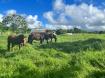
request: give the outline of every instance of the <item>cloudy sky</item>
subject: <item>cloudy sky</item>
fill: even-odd
[[[53,29],[60,28],[66,29],[76,27],[87,30],[105,30],[105,0],[0,0],[0,22],[2,21],[2,17],[6,15],[15,14],[20,14],[25,17],[29,27],[32,28],[42,25],[44,27]]]

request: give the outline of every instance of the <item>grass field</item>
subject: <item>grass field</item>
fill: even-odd
[[[71,36],[64,34],[66,35],[62,35],[58,36],[58,42],[56,43],[52,43],[40,45],[38,44],[40,43],[35,41],[33,45],[26,44],[21,50],[18,50],[18,46],[14,47],[14,51],[9,52],[6,50],[6,46],[7,42],[6,43],[7,36],[0,36],[0,78],[105,78],[105,34],[77,34],[69,35]]]

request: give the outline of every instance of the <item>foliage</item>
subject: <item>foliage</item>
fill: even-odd
[[[74,28],[72,29],[57,29],[56,32],[58,35],[68,33],[90,33],[86,31],[78,28]],[[94,33],[93,31],[92,33]]]
[[[68,29],[67,32],[70,33],[89,33],[86,31],[78,28],[74,28],[72,29]]]
[[[4,30],[3,29],[3,25],[1,21],[0,23],[0,31]]]
[[[22,32],[26,32],[27,30],[27,22],[24,20],[26,19],[19,15],[8,15],[10,16],[5,16],[2,22],[5,27],[9,27],[11,31],[12,29],[13,32],[17,31]]]
[[[67,30],[63,29],[58,29],[57,31],[56,29],[56,34],[58,34],[58,35],[67,33]]]

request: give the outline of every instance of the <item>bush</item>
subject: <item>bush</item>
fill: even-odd
[[[59,29],[56,31],[57,36],[58,35],[67,33],[67,30]]]

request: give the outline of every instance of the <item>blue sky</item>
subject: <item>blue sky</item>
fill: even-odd
[[[0,0],[0,12],[3,13],[8,10],[13,9],[17,11],[17,12],[23,14],[21,13],[25,14],[23,13],[30,15],[38,15],[39,19],[40,20],[44,22],[42,23],[46,23],[45,19],[43,17],[43,13],[52,9],[53,8],[52,4],[53,6],[54,0]],[[70,3],[72,0],[71,1],[67,0],[66,1],[66,3]]]
[[[68,15],[70,14],[66,15],[65,12],[67,11],[64,11],[64,8],[69,7],[67,8],[71,10],[71,6],[72,7],[74,8],[73,12],[76,8],[76,7],[79,9],[81,9],[77,7],[80,7],[86,6],[88,9],[88,7],[92,7],[93,11],[94,9],[96,13],[97,12],[96,9],[97,7],[98,11],[104,11],[105,7],[105,0],[0,0],[0,14],[5,15],[7,11],[11,10],[15,10],[16,12],[16,13],[20,14],[33,15],[30,18],[33,16],[37,15],[38,16],[37,20],[40,21],[42,21],[40,22],[44,24],[43,25],[50,24],[50,26],[53,25],[57,24],[58,25],[66,25],[64,26],[68,25],[74,25],[74,24],[72,24],[73,22],[75,23],[76,23],[75,25],[79,26],[81,26],[80,29],[81,27],[83,28],[86,28],[86,26],[84,27],[83,26],[84,24],[81,24],[73,21],[76,21],[72,19],[74,19],[74,17],[72,17],[72,14]],[[72,21],[72,22],[71,24],[69,23],[59,23],[62,22],[57,20],[61,20],[59,18],[63,19],[62,17],[64,16],[64,20],[65,19],[64,21],[68,20]],[[52,22],[51,19],[55,20],[56,23]],[[51,15],[51,18],[47,18],[48,16],[50,17]],[[77,11],[75,12],[80,12],[79,10]],[[62,15],[64,15],[61,17],[59,16]],[[63,7],[60,9],[58,8]],[[90,14],[86,15],[87,16]],[[86,25],[88,24],[85,24],[85,26]],[[58,5],[57,3],[58,1]],[[73,6],[74,4],[75,6]],[[93,25],[95,25],[94,23]],[[100,23],[100,20],[99,21]],[[102,25],[103,27],[103,24]]]
[[[3,13],[7,10],[13,9],[17,11],[19,13],[24,13],[33,15],[37,15],[41,18],[39,19],[43,19],[43,17],[42,17],[44,12],[48,11],[54,8],[52,7],[54,6],[52,6],[55,0],[0,0],[0,12]],[[77,4],[78,5],[84,2],[84,3],[91,4],[92,4],[98,7],[105,8],[105,5],[103,5],[103,1],[105,4],[105,0],[64,0],[64,3],[69,4]]]

